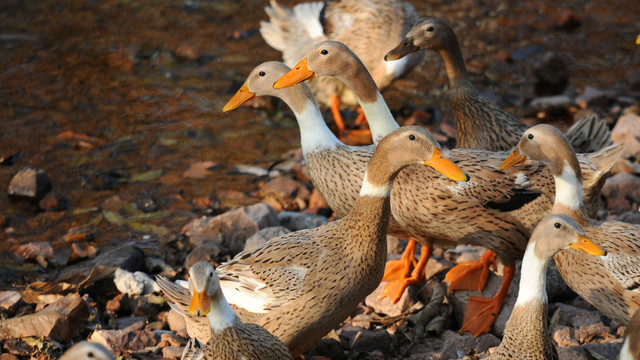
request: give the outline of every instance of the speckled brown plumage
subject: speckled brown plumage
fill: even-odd
[[[424,18],[415,24],[401,43],[386,56],[393,59],[409,54],[418,49],[429,49],[438,53],[444,61],[450,85],[449,92],[451,109],[453,113],[456,125],[456,147],[499,151],[512,149],[518,141],[521,135],[529,126],[523,123],[482,96],[468,79],[467,72],[458,41],[454,32],[446,22],[438,18]],[[598,119],[594,114],[579,120],[566,132],[570,141],[579,152],[593,152],[611,144],[610,132],[604,121]]]
[[[585,254],[572,252],[560,252],[555,257],[558,269],[569,286],[577,293],[609,317],[623,324],[627,324],[632,316],[640,307],[640,227],[620,221],[597,221],[589,218],[585,206],[579,203],[581,195],[579,189],[584,174],[579,165],[576,155],[564,135],[553,127],[546,125],[538,125],[526,131],[515,150],[530,159],[540,161],[549,167],[556,179],[564,178],[562,192],[563,196],[555,201],[553,212],[571,216],[580,226],[588,237],[608,252],[606,257],[595,259]]]
[[[399,42],[419,18],[413,6],[405,2],[394,0],[344,0],[333,2],[319,2],[298,4],[291,10],[281,6],[274,0],[266,10],[270,18],[269,22],[262,22],[260,30],[263,37],[270,46],[282,52],[285,64],[291,67],[304,57],[315,43],[330,39],[343,42],[357,54],[371,73],[379,88],[385,89],[396,79],[412,69],[420,60],[422,54],[414,54],[405,61],[394,71],[388,70],[389,64],[384,62],[384,54]],[[357,102],[351,91],[340,80],[329,78],[320,78],[311,80],[310,84],[319,102],[329,105],[329,95],[338,95],[344,104],[354,106]],[[310,34],[314,29],[316,33]]]

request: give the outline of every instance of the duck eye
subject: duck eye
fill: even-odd
[[[415,141],[415,137],[412,133],[410,136],[409,134],[409,140],[413,141],[414,139]]]
[[[212,278],[213,277],[213,273],[209,273],[209,277]]]
[[[319,52],[323,55],[327,55],[328,54],[328,50],[324,49]]]
[[[556,222],[555,224],[554,222],[554,227],[558,229],[560,229],[562,225],[558,222]]]
[[[534,136],[533,134],[529,134],[528,137],[529,140],[531,140],[535,137]]]
[[[94,357],[94,353],[92,352],[88,352],[87,355],[88,358],[92,358]]]
[[[429,26],[426,30],[428,32],[432,32],[434,31],[434,27],[433,26]]]
[[[267,74],[263,71],[260,71],[259,74],[259,76],[263,77]]]

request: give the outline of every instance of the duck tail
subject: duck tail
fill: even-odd
[[[596,113],[590,113],[577,121],[569,128],[565,134],[567,138],[572,145],[576,152],[580,152],[584,153],[597,151],[607,146],[612,144],[611,133],[607,125],[605,120],[600,118]]]
[[[188,289],[174,282],[172,282],[163,276],[159,275],[156,278],[156,282],[159,286],[167,299],[170,306],[172,308],[182,315],[186,314],[189,304],[190,298],[190,294]]]
[[[612,144],[596,152],[585,154],[580,154],[578,157],[580,161],[589,163],[589,165],[583,168],[583,198],[590,215],[594,215],[597,211],[601,204],[600,191],[611,171],[620,157],[624,148],[624,144]]]
[[[269,17],[269,21],[261,21],[260,32],[265,42],[273,48],[282,52],[284,61],[286,65],[291,66],[295,65],[308,51],[315,43],[326,40],[321,19],[326,5],[324,2],[312,2],[299,4],[289,9],[278,4],[276,0],[271,0],[270,5],[265,8],[265,11]]]

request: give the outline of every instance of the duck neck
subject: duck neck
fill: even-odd
[[[457,39],[454,34],[447,46],[440,49],[438,52],[444,61],[447,74],[451,88],[456,88],[465,87],[474,88],[468,78],[466,67],[464,61]]]
[[[546,275],[548,264],[551,258],[540,258],[536,255],[535,246],[535,241],[530,241],[527,247],[522,261],[521,272],[521,276],[518,297],[515,306],[521,306],[528,305],[532,303],[538,303],[547,304],[546,281]]]
[[[339,140],[330,130],[323,119],[322,114],[308,86],[304,83],[293,87],[281,90],[280,98],[287,103],[294,113],[300,129],[301,139],[301,144],[303,155],[324,150],[333,150],[337,145],[342,144]]]
[[[584,212],[584,207],[582,199],[583,187],[582,175],[577,158],[575,157],[570,160],[566,160],[560,163],[550,167],[554,175],[556,190],[555,199],[552,213],[565,214],[574,218],[586,216]]]
[[[399,126],[393,117],[385,101],[371,76],[364,66],[360,63],[356,70],[339,77],[354,93],[368,121],[374,143],[375,145],[385,136],[391,132],[399,128]]]
[[[221,289],[218,289],[211,298],[210,310],[207,316],[212,332],[218,333],[229,327],[233,326],[237,319],[237,316],[223,295]]]

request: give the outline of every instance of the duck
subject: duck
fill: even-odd
[[[625,339],[622,345],[621,352],[620,350],[619,360],[640,360],[640,311],[636,311],[629,323],[627,327]]]
[[[543,218],[533,231],[522,260],[520,284],[518,295],[512,312],[506,324],[502,340],[496,353],[486,358],[488,360],[510,360],[514,359],[549,360],[559,358],[549,332],[547,323],[548,301],[546,290],[546,274],[549,263],[555,254],[560,251],[573,252],[579,251],[592,256],[606,256],[606,251],[600,248],[584,235],[578,224],[567,215],[551,214]]]
[[[498,151],[508,151],[512,149],[528,126],[481,95],[468,78],[466,68],[456,34],[450,26],[442,19],[430,17],[420,19],[397,46],[385,55],[385,59],[395,61],[419,50],[429,49],[438,53],[444,62],[449,81],[448,94],[456,128],[456,147],[461,148],[480,149]],[[590,114],[580,119],[567,130],[566,136],[578,152],[594,152],[612,144],[611,135],[605,121],[594,114]]]
[[[450,180],[434,171],[418,166],[411,166],[401,171],[394,183],[391,195],[392,216],[388,233],[405,238],[417,238],[422,245],[420,259],[414,270],[403,273],[403,278],[390,282],[389,295],[393,300],[399,298],[407,285],[421,280],[433,245],[454,246],[464,238],[464,242],[480,244],[484,241],[503,241],[508,243],[500,253],[507,259],[519,259],[524,252],[529,234],[528,228],[532,229],[552,205],[553,188],[548,188],[553,181],[550,173],[541,166],[533,166],[526,171],[502,172],[497,169],[506,153],[494,153],[486,151],[452,150],[447,153],[471,176],[471,180],[461,185]],[[299,123],[301,134],[301,145],[308,173],[314,184],[327,200],[337,217],[344,217],[353,206],[359,190],[367,162],[376,147],[370,146],[345,146],[329,131],[308,87],[300,87],[303,83],[273,90],[274,75],[283,76],[286,66],[266,63],[255,68],[240,89],[225,106],[224,111],[230,111],[254,96],[276,96],[289,104]],[[370,100],[360,102],[368,116],[374,137],[399,128],[375,85],[362,65],[345,67],[356,69],[340,79],[351,86],[356,81],[364,82],[354,86],[358,91],[359,98]],[[620,154],[613,152],[596,158],[597,165],[585,157],[585,173],[590,174],[595,185],[611,166],[609,159]],[[324,49],[345,61],[357,58],[345,45],[335,42],[326,42],[327,49],[319,45],[316,50],[319,57]],[[309,55],[309,64],[320,75],[326,75],[325,71],[314,67],[320,64]],[[410,265],[415,247],[405,253],[412,257],[402,256]],[[387,114],[382,120],[376,113]],[[587,193],[593,189],[585,186]]]
[[[500,168],[512,168],[525,167],[532,163],[541,163],[550,169],[555,181],[555,199],[552,212],[571,216],[591,240],[608,251],[607,256],[594,259],[579,253],[561,251],[554,257],[558,270],[569,287],[608,317],[624,325],[628,324],[632,315],[640,308],[640,226],[619,221],[600,221],[590,218],[584,203],[582,190],[584,185],[583,169],[579,166],[577,157],[567,138],[555,127],[541,123],[526,131],[513,151],[503,162]]]
[[[411,3],[395,0],[350,0],[310,2],[298,4],[291,9],[281,6],[275,0],[271,0],[271,5],[264,8],[270,20],[260,22],[260,32],[264,40],[273,48],[282,52],[284,63],[291,67],[309,51],[312,46],[324,40],[335,40],[343,42],[359,55],[380,89],[387,89],[394,80],[403,76],[413,69],[422,59],[422,54],[416,53],[397,61],[385,62],[384,55],[399,42],[420,18]],[[359,131],[355,130],[349,131],[345,138],[345,126],[340,111],[341,106],[355,107],[357,103],[352,92],[339,81],[333,78],[320,78],[309,82],[313,92],[320,103],[330,108],[341,140],[359,143],[371,143],[368,130]],[[365,120],[362,111],[356,120],[356,125],[364,125]]]
[[[209,262],[201,261],[192,265],[189,271],[189,284],[190,300],[188,310],[190,315],[202,318],[206,317],[210,334],[210,338],[200,350],[192,338],[183,351],[182,359],[221,360],[279,360],[292,359],[289,349],[276,337],[260,326],[256,324],[242,322],[228,303],[222,291],[217,273]]]
[[[294,357],[301,354],[349,316],[366,296],[376,289],[383,276],[386,256],[386,236],[390,215],[390,195],[393,181],[402,169],[413,164],[433,168],[455,182],[468,181],[469,177],[442,154],[441,147],[429,132],[419,127],[406,127],[392,132],[380,141],[368,163],[355,204],[347,216],[313,229],[307,229],[287,234],[270,240],[263,247],[250,251],[243,251],[216,269],[222,291],[230,304],[245,311],[237,315],[246,322],[245,316],[279,338],[289,349]]]
[[[77,343],[68,349],[59,359],[62,360],[115,360],[114,356],[106,347],[99,343],[86,341],[82,341]]]

